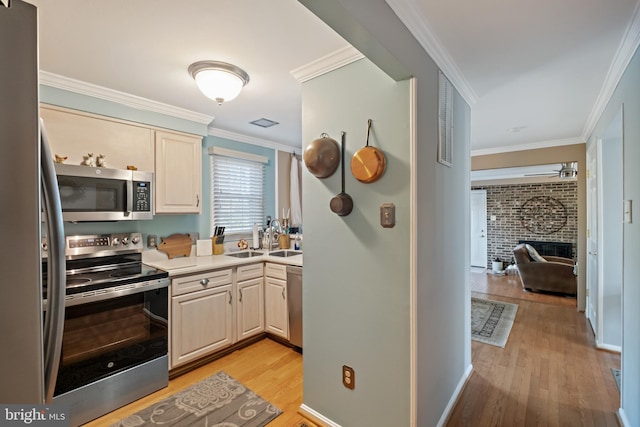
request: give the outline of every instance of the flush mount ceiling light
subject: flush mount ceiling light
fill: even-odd
[[[189,65],[188,70],[189,74],[193,77],[202,93],[209,98],[216,101],[220,105],[224,102],[232,100],[238,96],[241,90],[249,81],[249,76],[245,71],[238,67],[228,63],[216,61],[200,61]]]

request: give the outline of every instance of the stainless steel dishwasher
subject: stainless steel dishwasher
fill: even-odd
[[[289,325],[289,339],[290,343],[302,349],[302,272],[302,268],[295,266],[287,266],[287,295],[288,303]]]

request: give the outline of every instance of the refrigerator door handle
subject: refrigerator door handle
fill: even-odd
[[[45,316],[44,333],[44,364],[45,402],[50,403],[53,398],[58,371],[62,344],[62,337],[64,328],[66,285],[65,242],[60,196],[53,162],[43,121],[40,118],[41,168],[41,176],[44,207],[48,237],[48,271],[47,296],[48,308]]]

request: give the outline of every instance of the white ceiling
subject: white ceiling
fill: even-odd
[[[179,2],[167,0],[63,0],[27,0],[38,6],[40,19],[40,64],[43,71],[215,117],[211,127],[292,146],[301,146],[301,85],[290,72],[347,46],[346,42],[295,0],[192,0]],[[638,34],[638,0],[573,0],[525,2],[510,0],[471,2],[463,0],[386,0],[472,105],[472,147],[477,153],[583,142],[620,71]],[[233,63],[249,73],[251,80],[237,99],[219,106],[202,95],[186,70],[190,63],[209,59]],[[265,130],[247,123],[263,117],[281,124]]]

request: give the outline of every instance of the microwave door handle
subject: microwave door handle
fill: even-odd
[[[48,233],[48,258],[47,309],[44,325],[44,364],[45,402],[50,403],[53,397],[59,366],[65,315],[66,275],[65,252],[65,239],[60,196],[54,166],[44,125],[41,118],[40,123],[41,165],[41,177],[44,211]]]
[[[133,190],[134,184],[132,180],[127,180],[126,185],[126,190],[127,194],[126,201],[126,209],[125,216],[130,217],[132,213],[133,209],[133,203],[134,195]]]

